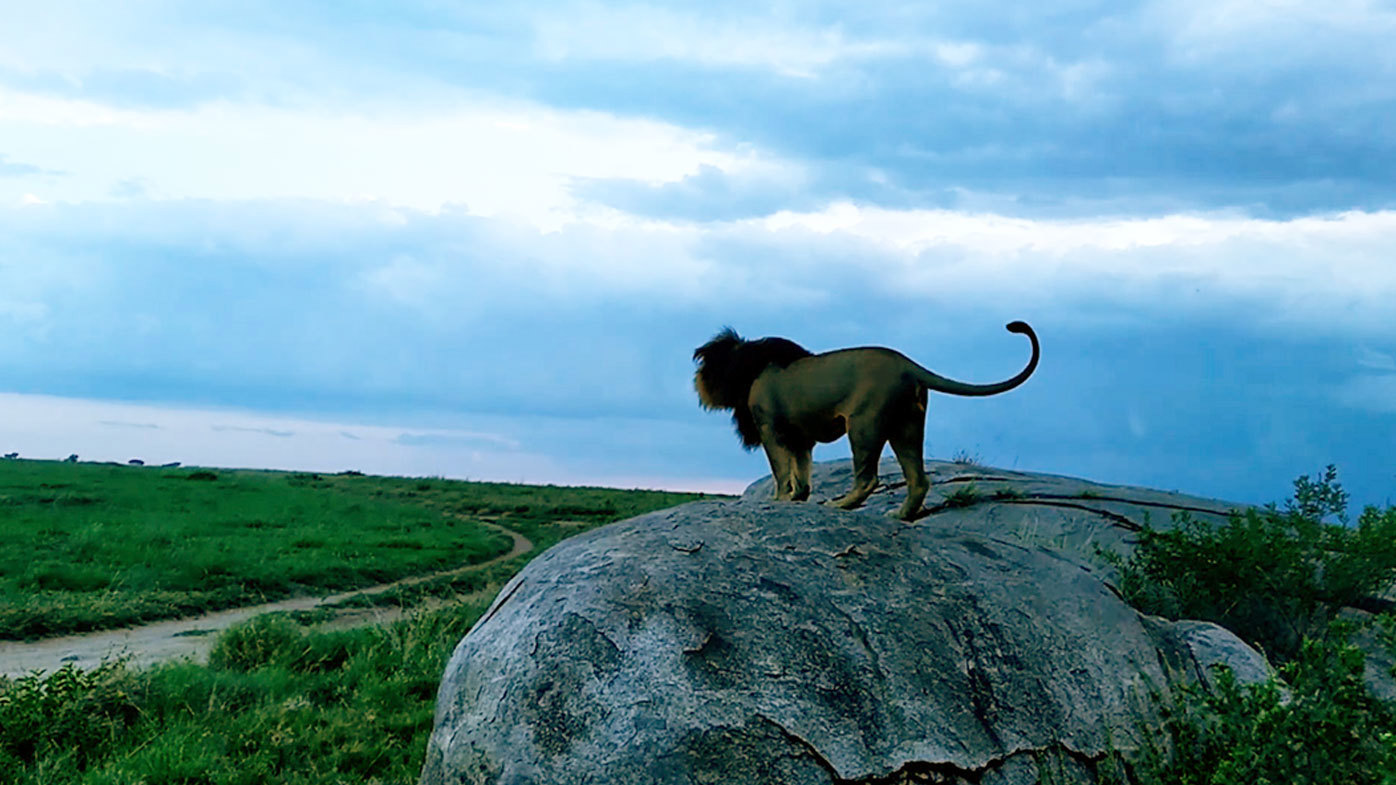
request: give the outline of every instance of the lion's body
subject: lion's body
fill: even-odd
[[[849,437],[855,475],[851,491],[830,503],[842,508],[858,507],[877,486],[877,464],[884,446],[890,443],[907,480],[907,500],[897,515],[908,521],[916,516],[929,489],[922,458],[928,390],[974,396],[995,395],[1022,384],[1036,368],[1040,352],[1037,337],[1025,323],[1013,322],[1007,329],[1027,335],[1032,343],[1032,357],[1022,372],[1007,381],[985,385],[965,384],[936,375],[894,350],[870,347],[811,354],[789,340],[774,338],[746,341],[727,329],[693,353],[699,365],[694,381],[702,406],[712,409],[730,409],[745,447],[763,446],[770,463],[778,499],[803,500],[809,496],[810,456],[814,444],[833,442],[845,435]]]

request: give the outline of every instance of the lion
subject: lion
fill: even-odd
[[[804,501],[810,497],[810,454],[815,443],[829,443],[848,435],[855,477],[850,491],[828,503],[845,510],[860,506],[877,486],[877,468],[884,445],[890,443],[907,482],[907,497],[896,517],[910,521],[917,516],[930,486],[923,465],[924,429],[929,390],[963,396],[987,396],[1006,392],[1024,383],[1037,368],[1040,352],[1038,338],[1027,322],[1015,321],[1005,325],[1009,332],[1025,334],[1031,342],[1031,357],[1022,371],[1008,380],[991,384],[969,384],[938,376],[895,350],[877,347],[850,348],[815,354],[784,338],[743,339],[729,326],[692,353],[698,366],[693,380],[701,407],[710,410],[731,409],[737,433],[745,449],[764,448],[780,500]]]

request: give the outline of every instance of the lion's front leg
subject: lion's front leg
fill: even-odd
[[[801,449],[793,452],[793,463],[791,477],[791,500],[796,501],[807,501],[811,491],[811,449]]]
[[[783,501],[792,499],[795,490],[794,486],[795,460],[791,451],[777,443],[772,439],[763,439],[762,445],[769,462],[775,487],[774,499]]]

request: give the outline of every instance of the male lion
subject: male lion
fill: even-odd
[[[828,443],[848,434],[855,479],[849,492],[830,503],[845,510],[860,505],[877,486],[877,466],[884,445],[890,442],[907,482],[907,497],[897,516],[905,521],[915,518],[930,487],[923,467],[923,442],[928,390],[964,396],[988,396],[1011,390],[1025,382],[1037,367],[1040,351],[1037,336],[1027,323],[1015,320],[1006,326],[1009,332],[1025,334],[1031,342],[1031,357],[1024,370],[1008,380],[992,384],[968,384],[941,377],[892,349],[870,347],[846,349],[814,354],[783,337],[746,341],[729,327],[693,352],[698,365],[694,381],[701,406],[706,409],[731,409],[737,432],[745,449],[764,447],[776,486],[776,498],[803,501],[810,496],[810,453],[816,442]]]

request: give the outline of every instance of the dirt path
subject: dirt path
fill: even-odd
[[[129,628],[72,635],[27,642],[0,641],[0,675],[16,677],[38,670],[51,672],[69,663],[85,669],[96,667],[105,657],[128,656],[131,664],[141,667],[182,657],[205,661],[219,632],[235,624],[268,612],[310,610],[338,603],[358,595],[370,594],[481,569],[526,553],[533,549],[533,543],[521,534],[492,523],[480,521],[482,525],[506,534],[513,540],[510,552],[484,562],[324,597],[298,597],[270,603],[209,613],[200,616],[152,623]],[[339,609],[334,617],[316,627],[341,628],[373,623],[386,623],[402,616],[402,610],[396,607]]]

